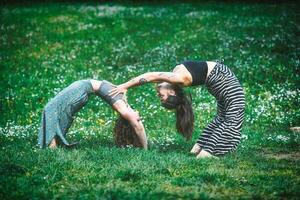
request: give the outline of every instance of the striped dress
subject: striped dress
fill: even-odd
[[[238,80],[231,70],[221,62],[217,62],[216,66],[213,69],[209,75],[206,81],[206,86],[209,92],[216,98],[217,102],[217,115],[213,120],[203,131],[200,137],[197,141],[201,148],[210,153],[216,156],[222,155],[236,149],[236,148],[240,142],[241,137],[240,133],[244,118],[245,98],[243,90]]]

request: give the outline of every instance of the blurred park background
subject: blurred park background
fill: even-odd
[[[16,2],[0,4],[0,133],[0,199],[179,199],[297,199],[300,195],[300,169],[299,134],[289,128],[300,126],[300,77],[300,22],[299,4],[292,1],[279,3],[270,1],[258,2],[229,1],[169,2],[87,2],[82,1],[34,3]],[[246,112],[241,143],[237,151],[218,160],[197,160],[188,153],[203,129],[216,114],[216,103],[203,86],[185,89],[192,94],[196,121],[193,139],[186,142],[175,130],[175,114],[162,108],[156,95],[154,83],[128,90],[128,99],[133,108],[139,111],[144,123],[149,141],[149,151],[116,148],[113,142],[112,130],[118,115],[98,97],[92,97],[86,107],[80,111],[67,137],[72,141],[80,141],[79,149],[38,150],[37,135],[42,109],[55,94],[76,80],[91,78],[110,81],[116,84],[120,84],[139,74],[151,71],[169,71],[183,60],[223,60],[234,72],[242,83],[246,96]]]

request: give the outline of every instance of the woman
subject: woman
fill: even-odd
[[[148,82],[164,82],[158,85],[157,90],[163,106],[169,109],[176,109],[177,122],[176,123],[177,130],[188,139],[190,138],[193,130],[193,123],[194,119],[191,104],[191,100],[184,93],[182,87],[205,85],[210,93],[216,98],[218,109],[217,115],[211,123],[204,129],[202,134],[190,152],[197,155],[197,158],[209,157],[223,155],[235,149],[239,143],[241,137],[240,132],[244,117],[245,98],[243,90],[238,80],[231,70],[221,62],[203,61],[186,61],[181,64],[176,66],[172,72],[151,72],[143,74],[111,90],[110,95],[113,97],[126,92],[128,88],[135,86],[141,85]]]
[[[76,81],[56,95],[44,108],[41,123],[38,142],[40,147],[43,148],[48,147],[53,148],[57,147],[60,142],[65,146],[69,147],[75,145],[70,143],[66,140],[65,136],[73,121],[75,115],[81,108],[85,106],[88,101],[89,96],[92,94],[96,94],[112,106],[112,108],[118,112],[125,121],[127,120],[133,128],[141,146],[145,149],[147,149],[147,141],[144,128],[138,113],[133,110],[127,103],[122,94],[117,95],[114,97],[109,97],[108,92],[116,86],[107,81],[89,80],[79,80],[81,81]],[[123,125],[117,122],[118,126],[122,126]]]

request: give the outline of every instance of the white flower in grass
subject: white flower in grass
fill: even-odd
[[[29,137],[33,134],[31,133],[36,133],[38,129],[38,125],[36,124],[22,125],[24,126],[18,125],[16,125],[15,122],[8,122],[4,128],[3,126],[0,130],[0,134],[2,134],[6,137],[10,138],[11,140],[16,137],[20,138],[24,138]]]
[[[248,140],[248,135],[242,134],[241,137],[242,140]]]
[[[280,135],[279,134],[276,138],[277,141],[287,142],[290,138],[286,136]]]
[[[127,145],[124,147],[129,148],[133,148],[133,145],[129,144],[131,145]]]

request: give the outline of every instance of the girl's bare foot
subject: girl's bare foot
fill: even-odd
[[[58,142],[56,138],[53,138],[49,145],[49,148],[53,149],[57,148],[58,144]]]

